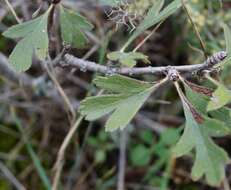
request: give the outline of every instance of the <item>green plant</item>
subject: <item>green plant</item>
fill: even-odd
[[[85,98],[81,103],[79,110],[86,120],[91,121],[98,119],[106,115],[110,115],[107,120],[105,129],[108,131],[113,131],[119,129],[124,129],[131,121],[153,92],[157,91],[159,87],[168,82],[172,82],[175,86],[181,100],[186,120],[185,128],[182,136],[174,148],[171,147],[171,152],[167,151],[164,147],[170,144],[162,141],[157,145],[162,148],[161,155],[158,149],[153,151],[160,157],[164,155],[163,164],[168,163],[167,157],[170,155],[178,157],[190,153],[194,148],[195,152],[195,161],[192,170],[192,179],[197,180],[204,176],[209,184],[213,186],[219,186],[224,179],[225,175],[225,165],[230,162],[228,156],[224,149],[215,144],[213,137],[223,137],[231,133],[230,116],[230,110],[227,106],[231,100],[230,90],[221,82],[216,80],[212,77],[218,67],[224,68],[230,64],[231,46],[231,33],[228,26],[224,25],[226,48],[226,52],[223,51],[216,53],[207,59],[203,64],[193,65],[187,65],[172,67],[154,67],[146,66],[141,68],[136,66],[138,59],[149,65],[148,57],[142,53],[137,51],[137,47],[132,51],[127,51],[134,40],[147,30],[154,26],[158,28],[163,21],[176,12],[183,5],[192,23],[194,29],[199,40],[202,50],[204,50],[203,41],[196,26],[202,23],[193,23],[195,15],[190,15],[183,0],[175,0],[164,6],[164,0],[157,0],[149,4],[144,9],[145,15],[119,50],[107,54],[108,61],[121,63],[120,67],[109,67],[74,57],[66,52],[66,44],[79,49],[85,45],[87,41],[84,31],[93,29],[93,25],[89,23],[85,17],[66,8],[59,2],[54,1],[43,15],[30,21],[12,27],[3,33],[4,36],[14,39],[21,38],[8,59],[16,71],[25,71],[31,66],[32,58],[34,54],[45,63],[50,60],[48,48],[49,44],[49,30],[50,26],[49,18],[53,18],[53,13],[56,9],[60,10],[60,19],[59,19],[61,35],[64,46],[64,51],[55,59],[51,63],[56,66],[68,66],[80,68],[83,71],[99,71],[107,76],[97,76],[93,81],[96,86],[104,92],[96,96]],[[131,152],[131,156],[133,164],[138,165],[145,165],[150,161],[149,152],[143,145],[137,145]],[[215,87],[211,90],[188,82],[181,72],[194,73],[204,76],[206,80],[212,83]],[[155,81],[148,82],[135,79],[121,75],[158,74],[165,74],[165,78]],[[105,158],[104,152],[98,151],[96,155],[97,162],[103,162]],[[128,13],[129,20],[131,11],[129,8],[135,4],[131,4],[124,8]],[[121,8],[118,3],[110,0],[109,5]],[[138,45],[142,45],[151,36],[148,36]],[[144,155],[145,159],[134,155]],[[185,94],[182,90],[181,84],[185,89]],[[205,57],[208,52],[204,52]]]

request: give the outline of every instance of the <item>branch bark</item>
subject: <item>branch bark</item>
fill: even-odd
[[[77,68],[83,71],[88,71],[97,72],[108,75],[117,74],[128,75],[132,75],[151,74],[153,75],[158,74],[165,74],[166,72],[171,66],[152,67],[150,66],[146,67],[134,68],[128,68],[124,67],[120,68],[114,68],[101,65],[91,61],[87,61],[73,56],[74,55],[66,54],[63,57],[63,61],[58,61],[54,62],[54,65],[57,66],[66,67]],[[189,72],[191,73],[197,71],[203,70],[207,70],[212,68],[216,65],[222,61],[227,57],[227,53],[225,51],[221,51],[214,54],[201,64],[190,65],[172,66],[175,69],[179,72]]]

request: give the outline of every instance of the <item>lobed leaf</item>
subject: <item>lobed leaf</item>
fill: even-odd
[[[109,77],[100,77],[100,76],[95,79],[94,82],[98,87],[103,89],[109,92],[119,93],[124,94],[131,94],[138,93],[147,89],[148,87],[149,89],[152,85],[152,84],[134,79],[125,76],[119,75],[113,75]]]
[[[6,37],[14,39],[17,38],[22,38],[29,34],[29,33],[33,32],[35,28],[40,22],[43,16],[39,16],[39,17],[34,19],[30,21],[15,25],[11,27],[6,31],[2,34]]]
[[[231,93],[223,84],[219,84],[219,85],[215,91],[214,92],[210,100],[210,101],[207,106],[207,111],[210,111],[218,109],[229,103],[231,100]]]
[[[13,51],[9,57],[9,61],[10,63],[16,71],[24,71],[28,69],[31,65],[32,61],[32,57],[34,53],[38,56],[39,59],[45,59],[47,55],[48,51],[48,45],[47,24],[48,16],[51,9],[51,7],[50,7],[47,12],[43,15],[31,21],[30,21],[20,24],[13,26],[3,33],[4,36],[11,38],[19,38],[19,37],[23,38],[18,42]]]
[[[176,85],[182,101],[183,106],[186,119],[186,123],[183,135],[177,144],[173,151],[176,156],[181,156],[188,153],[194,148],[196,152],[196,159],[193,166],[192,171],[192,176],[194,180],[198,180],[200,178],[205,175],[207,182],[211,185],[216,186],[220,185],[221,181],[224,179],[225,173],[224,169],[225,165],[229,161],[227,153],[223,149],[219,147],[212,141],[211,137],[214,133],[211,133],[211,128],[216,128],[218,129],[223,127],[223,123],[218,121],[214,122],[215,121],[202,114],[197,111],[184,95],[178,85]]]
[[[62,38],[64,43],[72,45],[77,48],[80,48],[86,45],[87,41],[87,39],[84,33],[82,32],[85,30],[90,30],[93,28],[92,24],[87,21],[87,19],[76,12],[73,11],[65,8],[62,5],[61,7],[60,16],[61,32]]]
[[[184,83],[186,94],[189,100],[193,105],[200,113],[205,114],[207,113],[207,109],[206,109],[212,95],[213,91],[210,89],[197,85],[187,82],[188,83]],[[223,107],[216,110],[210,111],[209,114],[210,115],[215,119],[219,120],[225,123],[228,128],[231,129],[231,109],[227,107]],[[196,89],[195,87],[196,85]]]
[[[117,93],[115,94],[104,95],[93,97],[87,98],[81,102],[80,110],[81,114],[85,115],[87,120],[94,120],[99,118],[107,114],[112,113],[106,123],[106,131],[112,131],[118,129],[118,128],[123,129],[132,119],[147,99],[154,90],[159,87],[162,83],[166,81],[165,79],[154,85],[149,85],[151,84],[146,83],[126,77],[118,75],[113,76],[105,77],[100,77],[96,78],[95,83],[103,89],[110,92]]]

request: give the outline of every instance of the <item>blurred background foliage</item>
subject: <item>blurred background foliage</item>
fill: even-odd
[[[224,189],[208,187],[204,180],[193,182],[190,178],[191,159],[193,155],[175,160],[171,154],[171,148],[179,138],[184,122],[184,118],[180,101],[172,86],[168,85],[158,90],[149,100],[125,131],[109,133],[104,132],[104,119],[92,123],[84,122],[79,129],[67,151],[65,167],[62,176],[62,185],[59,189],[72,190],[111,190],[116,189],[117,185],[118,170],[122,143],[126,144],[125,186],[129,190],[207,190]],[[2,79],[0,83],[0,171],[0,190],[8,190],[15,189],[9,179],[4,172],[10,171],[26,188],[39,190],[47,189],[40,178],[52,178],[53,172],[52,168],[57,156],[57,152],[63,139],[69,128],[67,117],[64,109],[50,103],[46,98],[38,99],[25,95],[24,89],[13,85]],[[169,65],[194,64],[201,63],[204,59],[198,40],[185,13],[182,9],[164,22],[155,34],[139,50],[149,57],[152,66]],[[118,49],[127,39],[129,32],[125,26],[120,24],[116,31],[116,23],[107,18],[105,12],[110,11],[111,7],[105,6],[108,1],[84,0],[62,0],[66,6],[78,11],[88,18],[95,26],[94,30],[90,35],[90,43],[85,49],[71,49],[72,54],[104,64],[106,63],[106,53]],[[209,55],[226,47],[222,27],[223,22],[231,26],[231,5],[230,1],[212,0],[189,0],[187,5],[194,21],[206,46],[206,50]],[[96,89],[89,83],[95,74],[89,72],[73,71],[69,77],[66,71],[57,70],[57,75],[60,83],[68,94],[74,95],[77,101],[82,100],[88,91],[95,93]],[[46,9],[46,4],[39,0],[35,1],[22,0],[11,1],[22,20],[29,20],[42,3],[41,10]],[[0,2],[0,34],[15,22],[4,1]],[[0,52],[8,56],[14,46],[14,42],[0,35]],[[33,67],[27,72],[34,76],[38,76],[43,72],[38,63],[34,60]],[[231,138],[227,137],[216,141],[230,153]],[[231,177],[230,166],[227,166],[227,180],[231,184]],[[227,84],[230,85],[229,71],[227,69],[225,77]],[[140,42],[146,35],[140,37],[135,41],[134,46]],[[143,80],[153,80],[153,76],[143,76]],[[125,141],[122,137],[121,133],[126,135]],[[39,93],[43,93],[41,89],[36,89]],[[137,66],[143,66],[140,62]],[[166,4],[172,1],[168,0]],[[42,171],[46,172],[47,176]]]

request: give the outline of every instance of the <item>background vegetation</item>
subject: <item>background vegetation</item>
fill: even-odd
[[[58,163],[64,164],[59,181],[59,188],[67,190],[168,190],[201,190],[230,189],[231,179],[230,165],[226,165],[226,178],[219,187],[211,187],[205,179],[193,181],[190,174],[195,155],[191,153],[187,156],[176,159],[172,154],[172,149],[181,136],[185,121],[184,114],[180,99],[173,85],[167,84],[158,89],[148,100],[129,125],[123,130],[117,130],[113,132],[106,132],[104,128],[106,117],[91,122],[85,121],[77,121],[78,129],[67,148],[64,159]],[[59,67],[52,68],[33,57],[32,66],[25,74],[19,74],[18,78],[14,79],[14,75],[9,77],[4,69],[1,69],[0,94],[0,189],[4,190],[17,189],[51,189],[51,185],[59,166],[55,165],[60,147],[66,135],[70,130],[73,115],[77,114],[80,103],[86,96],[95,95],[101,92],[91,81],[100,74],[87,71],[83,67],[79,70]],[[231,27],[231,2],[215,0],[211,1],[189,0],[187,4],[192,19],[197,27],[205,47],[205,52],[202,51],[200,42],[183,8],[179,9],[170,17],[163,22],[151,37],[138,50],[149,57],[149,66],[188,65],[201,63],[205,60],[204,53],[210,55],[225,48],[225,40],[222,26],[223,22]],[[112,9],[113,1],[81,0],[62,0],[62,4],[66,7],[85,16],[89,22],[83,25],[88,42],[85,47],[80,34],[68,50],[72,54],[85,60],[89,60],[103,65],[107,64],[107,53],[120,49],[131,34],[130,29],[113,15],[109,15]],[[5,37],[1,34],[17,22],[6,2],[1,0],[0,5],[0,63],[8,63],[8,58],[17,41]],[[40,0],[12,0],[10,2],[21,21],[27,21],[47,11],[50,1]],[[69,44],[68,37],[62,36],[58,22],[54,22],[49,34],[49,50],[50,58],[55,58],[62,50],[64,37],[65,46]],[[231,154],[230,145],[231,141],[230,136],[215,139],[216,143]],[[154,26],[136,38],[131,47],[136,47],[154,28]],[[231,81],[228,67],[221,75],[228,88]],[[142,75],[135,78],[146,81],[152,81],[160,78],[152,75]],[[190,80],[204,85],[206,82],[200,77],[190,77]],[[25,81],[40,84],[33,89],[29,88]],[[137,67],[147,66],[143,61],[138,61]],[[32,39],[36,39],[42,32],[29,36]],[[65,25],[61,26],[63,30],[68,29],[68,18]],[[56,17],[62,17],[62,10],[55,13]],[[26,48],[21,48],[21,56],[27,53]],[[147,7],[143,6],[141,13],[145,15]],[[173,1],[166,0],[166,6]],[[118,67],[115,63],[112,63],[112,67]],[[23,68],[18,69],[23,71],[28,65]],[[144,1],[139,5],[144,5]]]

